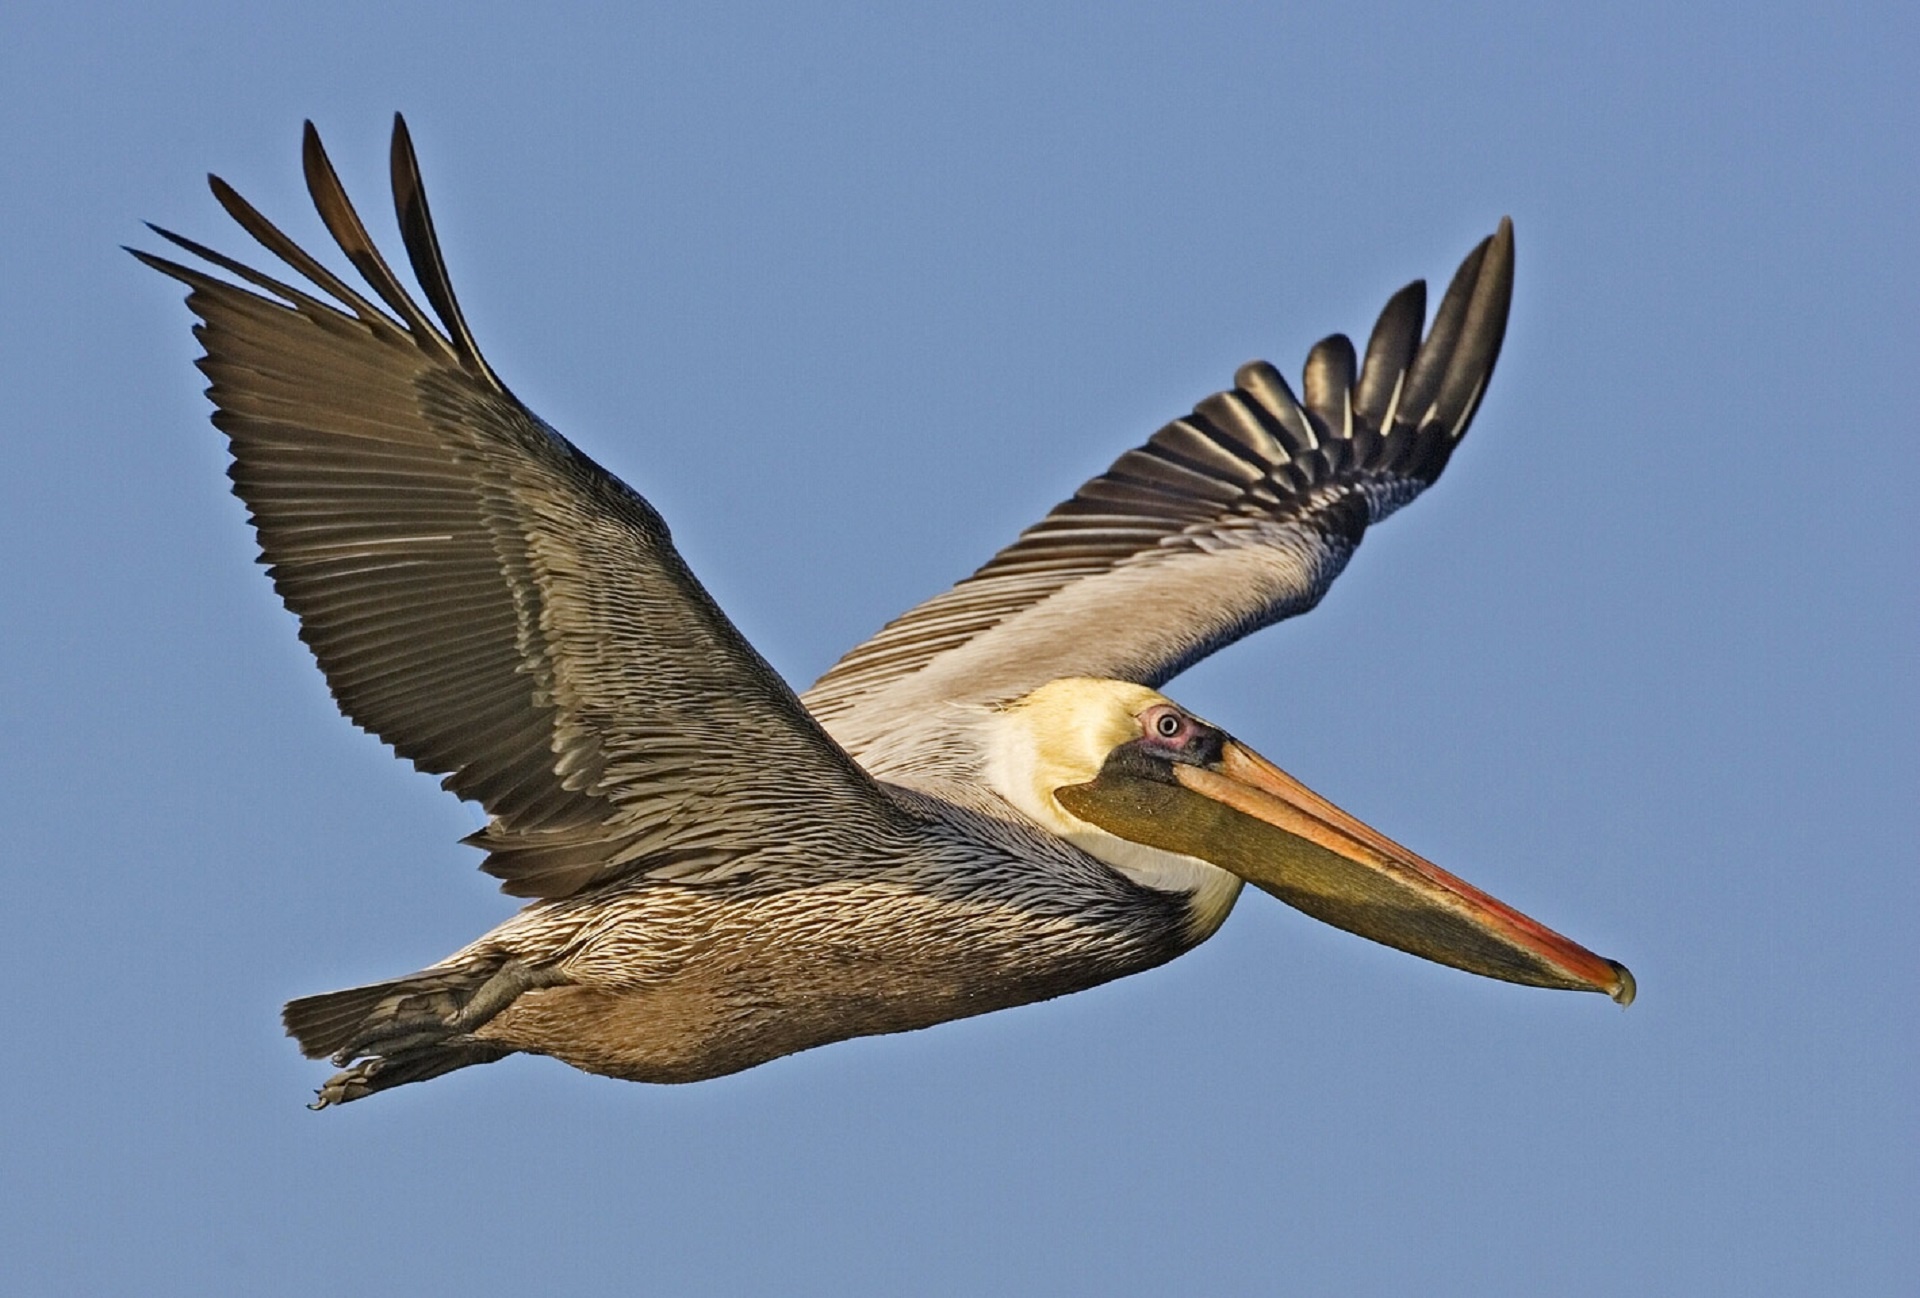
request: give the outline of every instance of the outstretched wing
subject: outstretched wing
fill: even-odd
[[[558,898],[635,869],[681,875],[722,868],[755,847],[858,826],[868,835],[905,829],[905,814],[820,728],[785,684],[729,622],[680,559],[657,512],[527,410],[497,379],[474,344],[448,282],[405,123],[396,116],[392,151],[393,195],[407,253],[437,322],[409,296],[370,240],[309,123],[303,140],[307,186],[328,230],[385,310],[321,265],[215,177],[213,193],[246,232],[325,295],[315,296],[178,235],[156,232],[260,292],[137,250],[141,261],[189,285],[216,424],[231,439],[233,489],[247,504],[269,572],[346,716],[492,815],[472,841],[491,850],[484,867],[514,895]]]
[[[1310,350],[1300,399],[1265,361],[1242,366],[1233,389],[1212,396],[1123,456],[959,585],[909,611],[847,654],[802,697],[807,705],[863,762],[886,765],[889,744],[912,731],[907,719],[945,703],[990,703],[1018,696],[1052,679],[1073,676],[1109,677],[1158,686],[1198,660],[1254,630],[1315,606],[1369,528],[1436,480],[1477,410],[1503,341],[1512,293],[1513,239],[1509,220],[1462,262],[1423,341],[1425,284],[1416,281],[1388,300],[1360,363],[1347,337],[1332,335]]]

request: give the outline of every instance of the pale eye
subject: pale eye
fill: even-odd
[[[1190,721],[1182,714],[1171,707],[1161,707],[1153,710],[1144,718],[1146,731],[1149,735],[1170,741],[1182,738],[1190,729]]]

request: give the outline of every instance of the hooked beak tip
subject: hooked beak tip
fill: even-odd
[[[1623,1008],[1631,1006],[1637,994],[1637,986],[1633,976],[1627,967],[1615,961],[1606,961],[1616,974],[1615,985],[1606,992],[1611,999]]]

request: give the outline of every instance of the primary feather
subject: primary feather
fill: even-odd
[[[1461,264],[1423,341],[1425,283],[1412,283],[1388,300],[1357,373],[1352,343],[1339,334],[1317,343],[1307,358],[1300,399],[1271,365],[1257,360],[1239,369],[1233,388],[1209,397],[1117,460],[957,586],[903,614],[842,658],[802,696],[806,705],[870,770],[911,765],[916,756],[898,742],[902,719],[938,700],[996,703],[1065,676],[1114,678],[1158,687],[1190,665],[1254,630],[1315,606],[1370,528],[1436,481],[1470,422],[1494,368],[1508,319],[1514,264],[1511,224],[1505,220]]]

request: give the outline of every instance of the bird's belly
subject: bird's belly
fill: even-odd
[[[479,1034],[523,1050],[550,1055],[580,1069],[629,1080],[666,1083],[699,1081],[736,1072],[801,1050],[859,1036],[905,1031],[1079,989],[1087,981],[1044,988],[913,988],[892,991],[814,985],[784,994],[705,985],[688,978],[657,989],[612,991],[577,985],[529,992]]]
[[[1163,962],[1188,947],[1177,925],[1134,924],[1122,928],[1066,917],[1012,926],[1005,914],[948,905],[939,924],[900,924],[901,915],[875,915],[886,906],[839,911],[836,923],[781,924],[764,915],[735,929],[728,923],[677,945],[682,955],[635,978],[630,967],[583,950],[566,964],[572,983],[526,992],[476,1034],[514,1048],[549,1055],[587,1071],[635,1081],[690,1082],[725,1075],[804,1049],[854,1037],[904,1031],[1074,992]],[[812,919],[838,908],[809,908]]]

